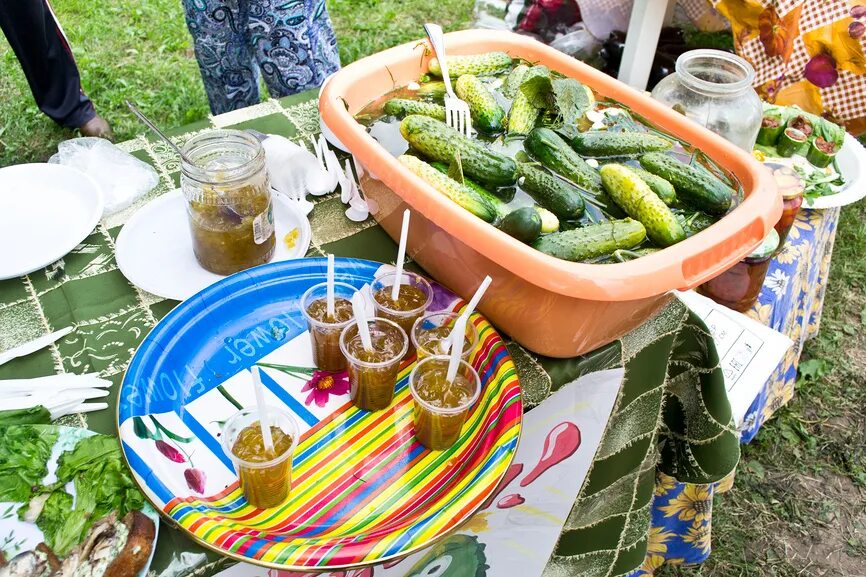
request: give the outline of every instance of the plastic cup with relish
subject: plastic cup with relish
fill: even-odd
[[[316,284],[303,294],[301,301],[303,314],[308,323],[310,332],[314,362],[319,369],[325,371],[336,372],[347,369],[347,361],[340,349],[339,341],[341,332],[354,318],[351,299],[356,289],[350,285],[344,283],[334,282],[334,317],[328,317],[327,310],[327,283]]]
[[[222,429],[221,439],[224,451],[232,461],[239,478],[240,486],[248,503],[255,507],[265,509],[277,506],[285,501],[291,491],[292,465],[292,456],[299,439],[299,429],[294,417],[285,411],[268,405],[267,410],[274,447],[271,451],[266,450],[262,436],[258,409],[254,408],[242,409],[227,420]]]
[[[411,341],[416,350],[419,362],[424,357],[447,354],[443,347],[447,341],[460,314],[448,312],[435,312],[426,315],[416,320],[411,330]],[[463,350],[460,356],[466,361],[478,343],[478,334],[476,328],[471,322],[467,322]]]
[[[374,318],[367,321],[373,348],[368,351],[364,346],[356,323],[352,323],[344,328],[340,338],[340,349],[347,360],[351,399],[358,408],[370,411],[382,410],[389,406],[393,397],[401,362],[408,349],[408,336],[398,324],[390,320],[381,318]]]
[[[371,286],[371,291],[378,316],[395,322],[405,331],[407,335],[411,333],[415,321],[424,315],[433,297],[432,288],[428,281],[418,274],[404,271],[398,279],[395,271],[389,271],[377,276]],[[400,285],[399,297],[395,300],[391,298],[393,285],[398,281]]]
[[[481,388],[479,377],[473,367],[465,361],[460,361],[455,379],[450,384],[447,380],[449,356],[436,355],[424,358],[415,366],[410,375],[410,390],[414,403],[414,416],[415,436],[422,445],[433,450],[442,450],[450,448],[458,440],[470,409],[480,396]]]

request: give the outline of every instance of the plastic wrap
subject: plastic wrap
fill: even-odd
[[[83,137],[64,141],[59,144],[57,153],[49,159],[49,163],[66,165],[85,172],[99,184],[102,190],[104,201],[104,216],[108,216],[125,208],[155,187],[159,179],[153,167],[129,154],[104,139],[92,137]]]

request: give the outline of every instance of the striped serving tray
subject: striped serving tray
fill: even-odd
[[[415,440],[408,377],[415,358],[404,360],[393,403],[388,410],[372,413],[357,409],[350,403],[347,375],[318,372],[313,366],[309,335],[298,304],[305,289],[325,280],[326,260],[319,258],[268,264],[225,279],[179,305],[154,328],[137,351],[125,375],[119,395],[118,427],[124,453],[138,483],[154,506],[202,545],[237,559],[281,569],[331,570],[370,564],[404,556],[439,539],[464,521],[490,497],[511,461],[517,446],[522,414],[519,384],[510,356],[498,333],[478,313],[471,316],[481,339],[470,359],[481,377],[483,393],[469,416],[458,444],[444,452],[428,451]],[[267,402],[292,412],[301,426],[301,440],[294,454],[293,491],[281,507],[264,510],[247,505],[231,464],[219,445],[222,423],[240,408],[255,405],[250,368],[254,365],[260,366]],[[358,287],[370,283],[382,264],[362,260],[336,259],[336,280]],[[432,310],[460,310],[465,303],[435,282]]]

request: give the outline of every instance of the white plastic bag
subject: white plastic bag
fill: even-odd
[[[100,185],[104,199],[104,207],[103,216],[109,216],[131,205],[134,201],[154,188],[158,182],[158,176],[153,167],[118,148],[107,140],[93,137],[83,137],[64,141],[59,144],[57,153],[50,158],[48,162],[70,166],[86,173]]]
[[[578,4],[584,25],[594,37],[606,40],[613,30],[627,31],[633,5],[633,0],[578,0]]]

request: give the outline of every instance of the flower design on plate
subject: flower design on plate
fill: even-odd
[[[310,392],[305,400],[305,404],[309,406],[314,402],[318,407],[324,407],[331,396],[337,396],[349,394],[350,386],[347,372],[343,371],[336,373],[315,370],[311,378],[302,388],[301,392]]]
[[[203,470],[194,468],[188,468],[183,473],[188,487],[192,490],[200,494],[205,493],[206,479],[206,475]]]

